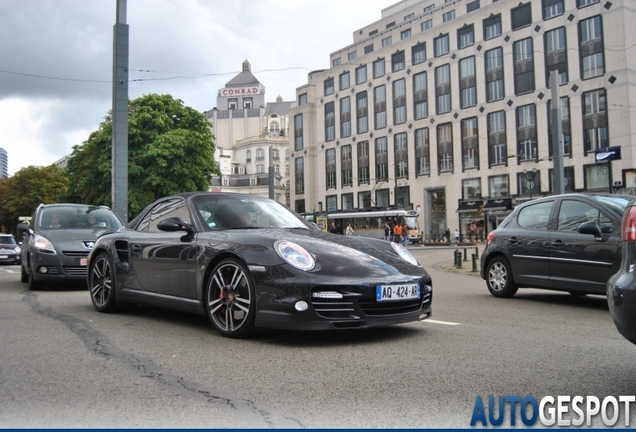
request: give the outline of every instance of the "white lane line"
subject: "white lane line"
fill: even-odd
[[[449,325],[452,326],[461,325],[461,323],[449,322],[435,320],[427,319],[422,322],[436,323],[435,324]]]

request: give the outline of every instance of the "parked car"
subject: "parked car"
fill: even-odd
[[[39,289],[47,282],[86,281],[88,255],[98,237],[118,229],[123,225],[118,216],[107,207],[78,204],[42,204],[36,208],[30,222],[20,224],[18,230],[24,235],[21,264],[21,281],[29,284],[31,290]]]
[[[101,312],[111,312],[124,303],[147,304],[207,315],[218,332],[226,337],[246,337],[259,328],[308,330],[347,329],[383,326],[425,319],[431,315],[432,285],[430,277],[404,246],[378,239],[342,236],[322,232],[276,201],[261,197],[242,194],[198,192],[165,197],[150,205],[125,227],[117,232],[99,238],[89,257],[88,285],[94,307]]]
[[[484,251],[481,257],[481,277],[486,280],[489,291],[494,297],[511,297],[522,287],[541,288],[569,292],[574,295],[596,294],[605,295],[607,280],[618,270],[621,257],[621,220],[627,206],[633,202],[634,196],[610,194],[573,193],[540,198],[517,206],[497,229],[488,234]]]
[[[21,260],[21,248],[16,242],[15,237],[11,234],[0,234],[0,263],[16,264],[20,264]]]
[[[617,273],[608,280],[607,287],[607,300],[610,312],[615,325],[620,334],[632,343],[636,344],[636,278],[634,272],[634,265],[636,262],[636,203],[632,202],[623,215],[621,234],[622,232],[622,247],[621,262]]]

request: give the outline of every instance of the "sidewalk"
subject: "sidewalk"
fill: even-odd
[[[460,245],[458,248],[456,244],[448,245],[440,245],[436,246],[426,245],[420,245],[415,244],[407,246],[410,249],[414,249],[425,250],[429,249],[440,250],[448,250],[448,261],[439,266],[442,270],[470,275],[480,278],[480,260],[481,254],[485,245],[480,244],[476,246],[465,246]],[[460,251],[462,268],[457,268],[454,261],[454,255],[455,251]],[[472,254],[476,252],[477,248],[476,269],[478,271],[473,272]],[[464,249],[466,252],[466,261],[464,261]]]

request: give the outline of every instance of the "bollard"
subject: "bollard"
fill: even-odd
[[[454,265],[455,267],[459,267],[459,261],[461,260],[460,256],[460,252],[456,249],[454,252]]]
[[[463,259],[464,262],[467,262],[468,261],[467,256],[467,248],[464,248]]]
[[[457,252],[458,254],[458,263],[457,268],[460,269],[462,268],[462,255],[461,251],[458,250]]]
[[[476,254],[472,254],[472,272],[476,272],[478,271],[477,266],[477,254],[475,253]]]
[[[475,247],[475,255],[477,259],[479,258],[478,249],[478,247]]]

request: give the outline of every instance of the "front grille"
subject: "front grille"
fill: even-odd
[[[62,251],[62,252],[65,256],[76,257],[87,257],[89,253],[89,251]]]
[[[66,274],[73,276],[86,276],[87,274],[87,267],[85,266],[64,266],[64,270]]]
[[[312,304],[317,314],[322,317],[332,319],[345,319],[350,318],[352,319],[357,318],[354,313],[355,311],[353,301],[347,301],[344,299],[312,299]]]
[[[359,304],[362,311],[367,315],[373,316],[382,315],[396,315],[414,312],[420,309],[421,305],[421,299],[411,299],[413,300],[397,301],[375,302],[360,302]]]

